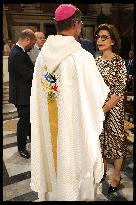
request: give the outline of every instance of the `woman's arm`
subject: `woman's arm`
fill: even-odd
[[[119,96],[114,94],[115,95],[112,95],[109,101],[106,101],[108,102],[104,105],[103,110],[105,112],[107,112],[116,105],[119,101],[119,100],[123,98],[123,96]]]
[[[119,101],[120,100],[124,98],[124,93],[126,84],[127,76],[127,71],[125,65],[125,61],[120,58],[120,59],[116,65],[117,68],[116,73],[116,79],[114,83],[115,83],[114,94],[112,95],[111,96],[110,100],[104,105],[103,110],[105,112],[107,112],[116,105]]]

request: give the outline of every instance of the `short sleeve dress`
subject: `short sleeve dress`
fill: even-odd
[[[106,115],[104,123],[104,127],[100,136],[100,140],[101,144],[102,154],[105,159],[115,159],[125,157],[127,152],[127,141],[125,132],[124,127],[124,106],[123,99],[121,99],[114,107],[110,109],[110,111],[106,113]],[[114,55],[114,57],[110,60],[103,60],[101,56],[97,57],[96,59],[96,63],[101,74],[105,82],[108,86],[110,89],[110,91],[106,100],[105,103],[110,99],[111,95],[115,94],[121,96],[119,95],[123,96],[124,94],[126,84],[127,72],[125,65],[125,61],[118,55]]]

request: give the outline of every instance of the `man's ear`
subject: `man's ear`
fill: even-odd
[[[76,25],[76,22],[74,22],[73,26],[75,29]]]
[[[78,21],[75,21],[73,25],[74,27],[74,28],[78,26]]]

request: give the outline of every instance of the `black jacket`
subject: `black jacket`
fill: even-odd
[[[90,52],[93,56],[95,55],[95,51],[93,42],[87,39],[79,38],[78,37],[78,41],[81,45],[83,49],[84,48],[86,51]]]
[[[126,60],[125,63],[127,70],[128,74],[134,76],[134,59],[131,59],[130,58]],[[131,60],[131,64],[130,61],[130,59]]]
[[[9,56],[8,64],[9,74],[9,103],[11,103],[15,105],[30,105],[30,100],[32,81],[34,68],[33,64],[30,59],[27,53],[24,52],[22,48],[21,48],[17,45],[15,45],[11,50]]]

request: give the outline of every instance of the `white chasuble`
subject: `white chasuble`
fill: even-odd
[[[100,147],[99,136],[102,130],[103,126],[104,115],[102,107],[109,91],[100,74],[94,60],[93,56],[88,52],[81,48],[81,45],[71,36],[52,35],[49,36],[42,49],[36,61],[34,72],[31,92],[30,105],[31,135],[31,189],[39,194],[39,198],[42,202],[46,200],[53,201],[94,201],[94,189],[96,183],[99,183],[104,173],[104,167]]]

